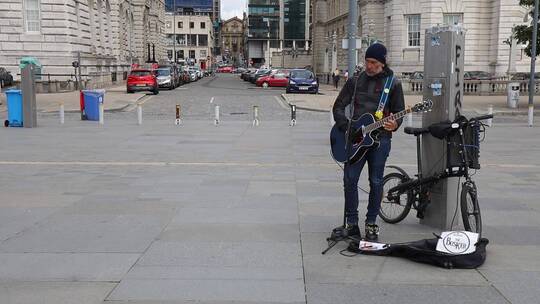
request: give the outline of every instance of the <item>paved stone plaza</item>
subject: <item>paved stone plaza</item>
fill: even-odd
[[[536,303],[539,297],[540,271],[540,159],[539,127],[525,127],[526,117],[520,116],[495,120],[481,146],[481,169],[473,176],[478,186],[485,235],[489,240],[487,262],[476,270],[447,270],[392,257],[359,256],[345,257],[339,252],[347,246],[341,242],[326,255],[321,255],[330,230],[340,224],[343,210],[341,170],[330,157],[328,134],[330,129],[328,113],[298,112],[298,126],[288,127],[289,110],[275,98],[281,91],[251,89],[230,76],[220,76],[165,93],[146,101],[143,124],[137,126],[136,111],[106,113],[104,127],[89,121],[79,121],[76,113],[67,113],[65,125],[59,125],[57,114],[41,113],[36,129],[0,128],[0,303],[86,304],[103,303],[169,304],[202,303],[206,304],[323,303]],[[402,223],[391,225],[381,222],[381,241],[392,243],[428,238],[441,231],[419,224],[412,211]],[[398,164],[413,173],[416,161],[414,138],[399,132],[395,135],[389,164]],[[187,102],[183,126],[174,126],[174,113],[167,110],[178,101]],[[221,104],[224,113],[220,125],[214,126],[209,101],[212,96]],[[259,127],[251,127],[251,115],[233,113],[250,112],[254,104],[260,106],[263,119]],[[362,194],[360,212],[365,213],[366,196]],[[367,189],[367,179],[363,173],[360,186]]]

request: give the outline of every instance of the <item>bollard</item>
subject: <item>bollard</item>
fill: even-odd
[[[137,111],[138,125],[142,125],[142,106],[139,102],[137,105]]]
[[[528,110],[528,125],[529,127],[533,127],[533,121],[534,107],[533,105],[529,105]]]
[[[104,106],[102,102],[100,102],[99,105],[99,125],[104,125]]]
[[[65,117],[64,104],[62,101],[60,104],[60,124],[62,124],[63,125],[65,121]]]
[[[219,105],[216,105],[215,108],[215,114],[214,125],[218,125],[220,121],[220,109]]]
[[[296,124],[296,105],[291,105],[291,119],[290,126],[295,126]]]
[[[176,104],[176,116],[175,125],[180,125],[182,124],[181,117],[181,106],[178,104]]]
[[[259,126],[260,123],[259,116],[258,106],[253,106],[253,126]]]
[[[334,121],[333,111],[331,110],[329,111],[330,115],[330,125],[331,127],[335,125],[335,119]]]
[[[492,115],[493,113],[493,105],[489,105],[488,110],[488,114]],[[487,120],[487,125],[490,127],[492,127],[492,120],[491,118]]]
[[[408,127],[412,127],[413,125],[412,113],[413,112],[407,114],[407,125]]]

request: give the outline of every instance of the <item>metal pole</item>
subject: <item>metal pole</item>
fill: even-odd
[[[64,125],[65,117],[64,104],[62,101],[60,104],[60,124]]]
[[[357,0],[349,0],[349,13],[348,17],[349,25],[348,50],[348,70],[350,76],[354,72],[356,65],[356,45],[357,27],[358,13]]]
[[[535,0],[534,9],[533,32],[532,43],[531,66],[530,71],[529,90],[528,113],[528,123],[529,127],[533,127],[533,119],[534,105],[533,100],[534,94],[536,90],[535,79],[535,66],[536,56],[537,48],[536,50],[537,41],[538,19],[538,10],[539,0]]]
[[[268,34],[267,47],[268,57],[267,68],[270,68],[270,36],[271,38],[270,32],[271,28],[270,27],[270,22],[268,19],[267,23],[268,27]]]
[[[175,125],[180,125],[182,124],[181,117],[181,108],[180,104],[176,104],[176,116]]]
[[[129,3],[129,14],[128,18],[129,24],[129,38],[128,42],[129,46],[130,66],[130,70],[132,67],[133,63],[132,46],[133,26],[133,21],[132,17],[133,13],[132,8],[132,0],[130,0]]]
[[[78,90],[80,90],[82,89],[81,82],[82,82],[81,75],[81,58],[80,51],[78,51],[77,54],[77,60],[78,64],[76,72],[78,73],[77,84]]]
[[[176,27],[177,25],[175,20],[176,12],[176,0],[173,0],[173,39],[173,59],[175,64],[177,62],[176,53]]]

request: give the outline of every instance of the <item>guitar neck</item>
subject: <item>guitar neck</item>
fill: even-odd
[[[373,131],[382,127],[383,127],[384,123],[390,120],[390,116],[384,118],[365,127],[365,133],[369,133]],[[412,108],[408,108],[400,112],[393,114],[393,118],[397,120],[403,117],[409,113],[413,112]]]

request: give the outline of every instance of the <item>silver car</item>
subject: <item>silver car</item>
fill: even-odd
[[[170,90],[174,89],[176,87],[174,78],[171,72],[171,68],[160,68],[156,70],[156,73],[158,85],[161,89],[161,87],[165,87],[169,89]]]

